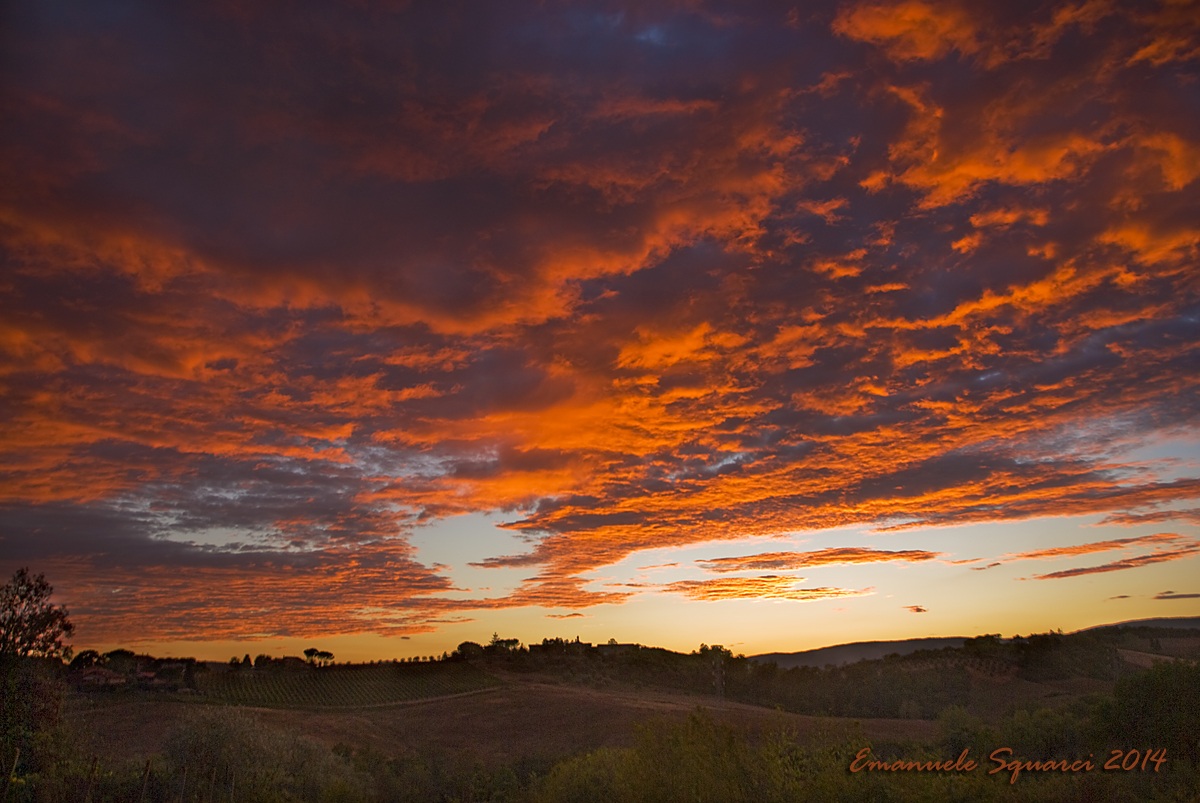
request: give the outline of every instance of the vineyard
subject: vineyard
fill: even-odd
[[[359,707],[390,704],[482,690],[499,685],[499,681],[475,666],[464,663],[434,663],[430,664],[399,664],[353,665],[308,669],[303,671],[255,670],[220,671],[205,673],[198,678],[199,691],[212,701],[240,705],[285,708]]]

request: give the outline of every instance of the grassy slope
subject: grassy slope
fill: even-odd
[[[332,746],[341,743],[357,748],[369,747],[392,756],[412,750],[466,751],[485,759],[557,758],[595,748],[631,744],[637,724],[658,718],[680,721],[701,705],[712,712],[714,719],[754,732],[788,726],[802,736],[821,739],[821,734],[861,727],[862,738],[878,744],[925,740],[936,737],[937,724],[923,719],[845,719],[792,714],[681,691],[674,691],[607,678],[603,689],[546,674],[487,672],[466,663],[420,667],[418,672],[394,672],[408,667],[339,667],[297,674],[292,681],[308,691],[248,709],[268,728],[303,734]],[[95,756],[119,758],[159,753],[173,729],[203,703],[253,702],[259,680],[244,669],[241,678],[212,676],[202,680],[214,694],[184,700],[147,692],[75,694],[68,699],[67,719]],[[1069,673],[1038,680],[1018,676],[1014,665],[951,651],[901,659],[896,670],[938,674],[951,664],[966,663],[970,677],[969,709],[990,721],[1018,709],[1065,705],[1086,695],[1111,691],[1112,681]],[[1112,640],[1120,649],[1156,647],[1164,654],[1195,654],[1196,646],[1189,635],[1127,632]],[[342,687],[341,697],[324,697],[325,707],[299,707],[310,701],[319,683],[326,690]],[[418,678],[429,672],[424,684],[383,682],[388,678]],[[467,695],[413,700],[417,697],[471,690]],[[350,706],[339,709],[327,707],[331,699]]]
[[[303,734],[332,746],[341,743],[356,747],[371,747],[389,756],[412,750],[468,751],[483,759],[556,758],[599,747],[631,744],[636,725],[658,717],[680,722],[702,705],[717,719],[754,732],[790,726],[800,735],[818,738],[832,729],[839,732],[859,728],[866,738],[893,743],[930,738],[936,728],[928,721],[874,719],[852,720],[802,716],[700,696],[654,690],[598,690],[576,685],[547,683],[519,677],[477,694],[355,710],[250,709],[265,727]],[[200,703],[125,696],[100,706],[77,700],[68,707],[67,718],[75,730],[87,739],[90,751],[104,759],[148,756],[161,751],[172,729]]]

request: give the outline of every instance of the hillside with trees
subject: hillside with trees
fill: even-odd
[[[1200,784],[1200,640],[1196,632],[1160,622],[1007,638],[986,634],[949,646],[824,667],[782,667],[704,643],[688,654],[640,645],[547,638],[531,646],[494,634],[488,643],[464,642],[452,653],[412,660],[347,665],[317,646],[300,656],[248,655],[222,663],[144,655],[125,649],[71,653],[69,613],[53,605],[45,578],[19,572],[0,593],[3,684],[0,757],[5,772],[1,800],[370,801],[415,800],[836,800],[1195,800]],[[971,770],[924,771],[911,768],[971,757],[979,764]]]

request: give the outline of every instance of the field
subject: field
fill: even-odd
[[[655,720],[681,722],[702,706],[718,721],[755,733],[787,727],[803,739],[822,739],[827,735],[858,734],[877,743],[901,743],[933,738],[937,725],[926,720],[854,719],[804,716],[702,696],[655,690],[601,690],[570,684],[555,684],[511,676],[473,694],[343,710],[273,707],[245,708],[265,729],[301,734],[331,747],[339,745],[376,750],[386,756],[431,750],[452,753],[465,750],[483,760],[503,762],[529,758],[554,759],[601,747],[620,747],[632,743],[638,725]],[[88,750],[105,761],[160,753],[172,731],[203,705],[145,695],[137,699],[115,695],[107,705],[89,705],[80,700],[68,707],[67,718],[73,730],[89,739]]]
[[[466,663],[422,664],[352,665],[295,671],[279,670],[222,670],[198,673],[197,689],[206,700],[244,706],[283,708],[361,708],[480,691],[497,685],[498,681],[478,668]]]
[[[613,653],[495,651],[484,658],[417,664],[249,669],[220,666],[185,671],[182,688],[145,682],[91,690],[79,684],[67,695],[58,739],[65,752],[45,781],[26,775],[45,795],[17,800],[126,800],[147,789],[148,799],[219,800],[343,799],[348,801],[499,800],[519,801],[613,800],[673,799],[722,800],[935,799],[1014,800],[1193,800],[1200,777],[1194,726],[1200,679],[1192,658],[1140,668],[1132,658],[1163,656],[1111,644],[1097,636],[1048,636],[1004,642],[988,635],[951,650],[928,651],[833,669],[770,670],[711,650],[685,655],[650,648]],[[947,775],[853,775],[846,770],[865,747],[884,761],[983,757],[998,746],[1035,761],[1094,755],[1158,756],[1166,769],[1132,772],[1133,764],[1022,780],[1018,791],[985,769]],[[1167,634],[1146,634],[1146,645],[1117,633],[1118,643],[1166,650]],[[720,684],[711,675],[713,660],[725,661]],[[906,718],[894,718],[897,698]]]

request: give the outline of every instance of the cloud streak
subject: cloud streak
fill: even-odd
[[[1200,593],[1178,593],[1171,591],[1164,591],[1154,596],[1154,600],[1169,600],[1192,599],[1200,599]]]
[[[691,600],[707,602],[740,599],[763,599],[811,602],[868,595],[875,592],[871,588],[859,590],[831,587],[799,587],[805,578],[773,575],[762,575],[754,577],[720,578],[701,580],[684,580],[658,586],[656,590],[682,595]]]
[[[1002,556],[1007,560],[1046,560],[1142,547],[1151,547],[1155,549],[1169,548],[1183,544],[1190,544],[1192,540],[1175,533],[1158,533],[1151,535],[1109,540],[1075,545],[1034,550]]]
[[[1200,479],[1171,461],[1132,456],[1145,442],[1175,441],[1197,423],[1197,204],[1200,128],[1188,73],[1200,56],[1200,30],[1185,4],[1031,3],[1008,9],[933,1],[821,3],[786,14],[771,4],[646,4],[583,9],[520,3],[460,15],[442,7],[304,3],[285,14],[272,5],[34,4],[7,14],[1,43],[8,54],[0,136],[0,464],[0,563],[44,569],[73,603],[82,630],[179,636],[203,618],[210,634],[418,630],[506,606],[580,609],[630,600],[633,591],[595,591],[586,578],[641,551],[857,526],[889,531],[1069,515],[1102,515],[1109,524],[1194,523]],[[417,528],[458,514],[496,513],[528,549],[471,559],[479,567],[527,569],[521,585],[500,600],[453,588],[447,567],[423,565],[410,540]],[[943,560],[943,552],[843,546],[700,562],[715,573]],[[761,596],[802,601],[861,592],[794,588],[787,577],[688,580],[656,591],[707,600]],[[1192,558],[1189,543],[1135,538],[1001,557],[1001,561],[1062,558],[1128,548],[1155,551],[1058,577]]]
[[[1151,552],[1125,558],[1094,566],[1075,568],[1043,574],[1033,575],[1033,579],[1061,579],[1130,569],[1163,562],[1185,559],[1200,553],[1200,541],[1189,539],[1175,539],[1181,542],[1177,545],[1157,548]]]
[[[716,572],[730,572],[746,570],[796,570],[826,565],[875,563],[880,562],[922,562],[940,558],[940,553],[917,550],[880,550],[862,547],[839,547],[805,552],[774,552],[738,557],[717,558],[697,561],[704,569]]]

